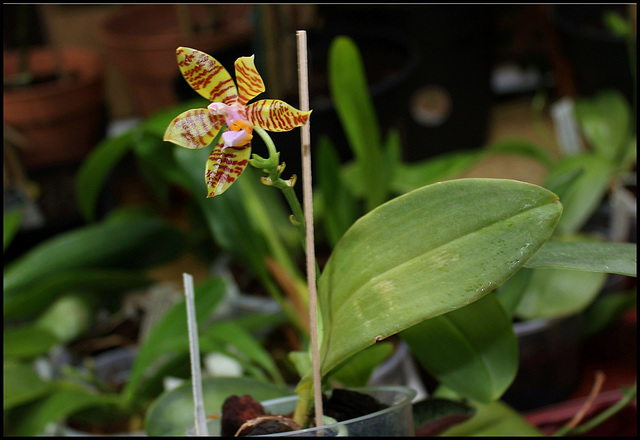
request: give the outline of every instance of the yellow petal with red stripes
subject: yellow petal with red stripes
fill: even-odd
[[[232,78],[225,68],[216,59],[205,53],[191,48],[179,47],[176,51],[177,59],[179,68],[184,78],[195,91],[205,98],[213,102],[222,102],[226,104],[231,104],[237,101],[238,95],[236,86]]]
[[[254,64],[254,56],[249,57],[241,57],[237,59],[235,63],[237,88],[239,97],[238,102],[242,105],[246,105],[248,101],[249,101],[265,91],[265,86],[263,81]]]
[[[250,104],[246,107],[248,120],[254,125],[269,131],[276,132],[288,131],[305,124],[308,120],[311,111],[303,112],[282,101],[269,99],[267,100],[261,100]]]
[[[205,178],[208,190],[207,198],[222,194],[235,180],[244,170],[249,162],[251,151],[251,144],[239,147],[224,146],[224,144],[221,140],[214,148],[207,161]]]
[[[217,135],[224,122],[224,116],[214,116],[206,109],[191,109],[175,117],[166,129],[163,140],[171,142],[185,148],[194,149],[198,149],[210,145],[213,140]]]

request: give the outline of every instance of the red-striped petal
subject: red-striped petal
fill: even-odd
[[[197,149],[209,146],[218,133],[224,122],[224,115],[220,116],[214,116],[206,109],[193,109],[182,113],[172,120],[167,128],[164,135],[164,141],[168,141],[176,144],[182,147],[192,149]]]
[[[176,52],[179,68],[184,78],[195,91],[205,98],[213,102],[222,102],[226,104],[231,104],[237,101],[238,97],[238,92],[235,84],[232,78],[225,68],[216,59],[205,53],[191,48],[179,47]]]
[[[280,100],[261,100],[250,104],[246,107],[248,120],[254,125],[269,131],[276,132],[288,131],[305,124],[308,120],[311,111],[303,112]]]
[[[205,178],[208,189],[207,197],[211,197],[222,194],[235,180],[244,170],[248,164],[251,152],[251,143],[241,147],[231,147],[225,146],[221,140],[214,148],[207,161]]]
[[[249,57],[241,57],[237,59],[235,63],[237,87],[239,96],[238,101],[243,107],[249,101],[265,91],[265,86],[263,81],[254,64],[254,56]]]

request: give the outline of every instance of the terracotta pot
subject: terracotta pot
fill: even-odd
[[[93,50],[81,48],[65,48],[60,51],[63,70],[71,75],[71,79],[45,82],[23,87],[5,88],[3,100],[4,122],[20,132],[27,139],[27,144],[20,152],[24,165],[28,169],[79,162],[100,139],[104,134],[104,68],[101,57]],[[48,48],[38,48],[29,52],[29,69],[35,77],[52,75],[56,68],[56,59],[52,50]],[[14,51],[4,51],[4,78],[14,75],[18,72],[18,53]]]
[[[134,105],[143,116],[147,116],[159,109],[175,105],[179,101],[174,90],[174,80],[181,75],[177,66],[175,51],[178,46],[193,47],[211,54],[240,41],[248,41],[252,35],[251,24],[247,16],[248,5],[226,5],[225,13],[230,12],[228,19],[222,19],[223,26],[207,34],[188,36],[180,29],[179,20],[178,5],[128,5],[120,8],[104,22],[99,34],[106,45],[108,56],[118,70],[123,76]],[[202,16],[199,9],[206,5],[188,5],[193,21]]]

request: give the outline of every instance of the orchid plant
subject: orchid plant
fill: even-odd
[[[580,254],[563,253],[561,243],[546,252],[543,246],[551,236],[562,213],[562,205],[555,194],[537,185],[503,179],[458,179],[420,187],[376,207],[350,226],[335,247],[318,280],[320,356],[320,375],[325,378],[363,350],[399,332],[412,329],[411,337],[417,338],[422,330],[429,329],[428,346],[443,355],[432,357],[430,363],[438,378],[451,390],[479,402],[489,402],[498,398],[513,379],[517,365],[517,349],[509,318],[494,295],[486,295],[524,267],[557,267],[591,271],[621,270],[582,259]],[[214,145],[206,161],[204,177],[208,198],[223,194],[250,165],[267,173],[261,182],[281,189],[292,211],[296,225],[303,225],[305,220],[293,188],[295,176],[285,181],[281,176],[285,166],[278,161],[279,154],[266,131],[288,131],[306,124],[311,113],[298,110],[281,101],[269,99],[250,102],[266,89],[251,57],[241,57],[235,62],[236,84],[220,63],[209,55],[194,49],[179,47],[177,51],[178,65],[186,81],[202,96],[212,102],[207,108],[186,110],[170,122],[163,139],[188,149],[199,149]],[[302,426],[306,425],[311,402],[313,370],[307,352],[294,357],[301,377],[296,390],[299,396],[295,417]],[[270,153],[267,159],[252,153],[253,131],[261,137]],[[481,373],[469,376],[470,365],[477,366],[482,363]],[[447,347],[438,344],[436,333],[442,341],[455,341]],[[488,339],[495,348],[487,352]],[[486,319],[478,319],[479,310]]]

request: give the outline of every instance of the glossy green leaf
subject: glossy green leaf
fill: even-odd
[[[476,401],[487,402],[499,398],[511,384],[516,374],[518,366],[518,347],[511,319],[502,308],[494,295],[486,295],[478,301],[456,310],[424,321],[400,333],[401,338],[409,345],[411,351],[421,364],[436,380],[452,389],[462,396]]]
[[[390,184],[388,175],[383,158],[382,139],[371,96],[368,87],[362,59],[358,47],[351,38],[341,35],[333,40],[329,49],[328,62],[329,86],[336,110],[357,163],[359,178],[364,184],[367,210],[370,210],[387,200],[388,189]]]
[[[594,154],[586,153],[570,156],[563,159],[546,175],[545,187],[557,193],[564,206],[564,211],[555,232],[559,235],[574,233],[579,231],[593,214],[603,199],[611,180],[615,173],[615,167],[611,162]],[[573,176],[571,184],[560,187],[554,187],[549,183],[563,181],[562,176]]]
[[[96,217],[96,207],[101,191],[104,186],[109,174],[115,167],[120,160],[130,151],[134,141],[134,131],[128,131],[117,136],[107,138],[98,144],[94,148],[83,162],[77,172],[75,185],[76,191],[76,199],[80,212],[87,221],[93,221]]]
[[[567,242],[551,241],[546,243],[535,256],[524,265],[529,268],[561,268],[595,272],[612,273],[635,277],[637,270],[637,245],[632,243],[584,242]]]
[[[33,369],[30,364],[12,361],[5,358],[3,364],[3,408],[6,410],[14,406],[20,405],[35,399],[41,396],[51,389],[48,382],[43,381]]]
[[[149,436],[158,436],[167,435],[180,436],[185,435],[186,430],[194,426],[194,409],[192,384],[188,382],[168,392],[163,393],[150,407],[145,418],[145,430]],[[204,377],[203,382],[203,394],[205,414],[220,413],[224,400],[231,395],[242,395],[247,394],[260,401],[292,395],[293,393],[285,388],[247,378]]]
[[[21,222],[22,218],[22,214],[20,210],[16,209],[4,213],[3,218],[3,251],[5,251],[12,240],[17,233],[19,229]]]
[[[510,180],[486,179],[460,179],[430,185],[396,198],[361,218],[350,228],[335,248],[318,282],[318,297],[323,319],[324,330],[321,343],[322,370],[324,375],[343,360],[372,344],[422,321],[454,310],[479,299],[509,278],[531,257],[550,236],[562,212],[562,206],[554,194],[538,186]]]

